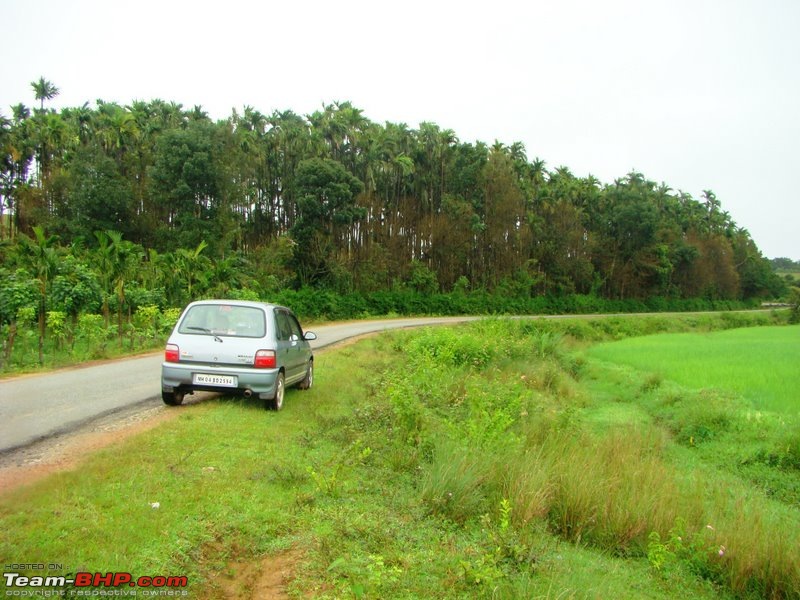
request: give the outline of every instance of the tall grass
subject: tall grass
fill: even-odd
[[[595,547],[619,556],[649,556],[654,539],[673,539],[664,551],[691,572],[739,594],[766,597],[792,597],[800,587],[800,515],[797,510],[780,505],[749,488],[746,483],[704,466],[698,467],[676,460],[671,435],[678,433],[678,441],[694,444],[732,430],[738,416],[729,410],[734,400],[724,394],[707,394],[709,401],[698,405],[679,396],[651,405],[656,424],[624,425],[601,431],[581,425],[579,413],[589,400],[581,393],[562,394],[563,387],[537,383],[530,374],[558,370],[559,377],[581,387],[574,374],[563,369],[564,341],[529,324],[472,325],[457,336],[430,330],[396,345],[411,352],[419,350],[418,344],[437,349],[423,362],[406,363],[394,374],[405,381],[405,395],[413,395],[416,386],[426,390],[429,376],[435,376],[437,360],[459,365],[458,383],[440,386],[431,404],[416,407],[426,425],[417,435],[432,438],[435,449],[422,466],[421,496],[431,512],[464,524],[506,498],[513,508],[513,521],[522,531],[542,523],[565,540]],[[471,406],[471,399],[482,396],[470,382],[477,380],[496,393],[494,402],[485,403],[486,411],[437,412],[437,407],[459,403]],[[492,443],[481,445],[464,444],[475,421],[503,425],[492,429]],[[525,362],[514,350],[498,351],[497,340],[528,348]],[[464,346],[472,349],[470,355],[491,357],[487,361],[452,360]],[[657,390],[661,385],[645,378],[635,395]],[[757,331],[766,336],[777,331],[771,328]],[[500,352],[509,360],[497,362]]]

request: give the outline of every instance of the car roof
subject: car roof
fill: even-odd
[[[192,302],[186,307],[198,305],[231,305],[242,306],[265,309],[278,308],[289,310],[287,307],[276,304],[266,302],[230,299],[206,299]]]

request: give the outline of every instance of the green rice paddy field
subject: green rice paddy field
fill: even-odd
[[[737,393],[751,403],[754,409],[794,414],[800,412],[800,326],[737,329],[708,333],[663,334],[633,338],[595,345],[586,351],[591,358],[628,365],[690,388],[715,388]]]

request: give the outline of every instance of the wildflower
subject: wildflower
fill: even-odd
[[[150,504],[151,508],[156,509],[158,509],[160,506],[160,502],[153,502],[151,503]]]
[[[714,531],[714,527],[712,525],[708,524],[707,526],[706,524],[706,528],[712,531]]]
[[[718,556],[722,557],[725,555],[726,551],[726,547],[723,545],[721,545],[718,551]]]

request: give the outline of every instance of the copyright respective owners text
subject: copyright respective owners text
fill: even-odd
[[[43,563],[5,563],[2,579],[3,597],[30,598],[57,598],[116,597],[161,598],[188,597],[188,578],[183,575],[135,575],[129,572],[120,571],[104,572],[98,571],[92,572],[83,568],[71,569],[61,563],[49,562]]]

